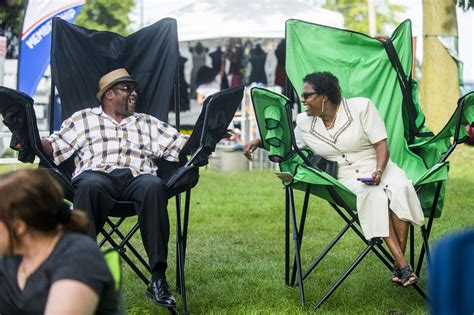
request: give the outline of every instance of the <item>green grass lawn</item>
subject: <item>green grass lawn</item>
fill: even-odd
[[[312,310],[310,305],[320,299],[329,287],[345,270],[364,247],[363,242],[350,230],[305,282],[307,305],[305,309],[300,309],[298,289],[284,286],[284,191],[280,182],[272,172],[219,172],[201,168],[201,177],[199,183],[192,192],[191,208],[186,259],[186,282],[189,312],[198,314],[302,314]],[[413,288],[400,288],[388,283],[389,271],[372,252],[366,258],[317,312],[323,314],[423,314],[427,313],[424,301]],[[470,209],[474,203],[474,163],[474,147],[460,146],[451,157],[451,167],[443,216],[435,221],[432,231],[431,243],[450,232],[473,226],[474,222]],[[342,219],[321,200],[313,197],[309,208],[302,250],[303,265],[307,267],[329,241],[344,225]],[[123,264],[124,281],[123,285],[125,302],[128,314],[169,314],[156,306],[144,296],[145,286],[127,265]],[[174,201],[170,201],[169,213],[172,225],[171,232],[168,279],[173,288],[175,283],[175,214]],[[302,193],[297,191],[296,197],[299,207],[302,202]],[[141,249],[141,240],[137,237],[133,241]],[[426,277],[422,276],[419,284],[424,288]]]
[[[273,172],[220,172],[202,169],[200,181],[193,191],[192,196],[186,262],[186,281],[189,312],[195,313],[218,314],[224,313],[281,314],[301,314],[313,309],[308,305],[304,310],[299,307],[299,289],[284,286],[284,190]],[[425,302],[413,288],[405,289],[391,285],[388,280],[389,271],[371,252],[351,275],[322,306],[318,312],[324,314],[426,314]],[[432,243],[447,233],[474,225],[470,209],[474,201],[474,170],[473,165],[474,147],[460,146],[451,157],[450,179],[447,188],[445,207],[442,217],[436,220],[432,230]],[[344,237],[305,282],[307,305],[318,301],[330,286],[345,270],[364,247],[363,243],[351,230]],[[321,200],[313,198],[309,209],[302,250],[303,264],[307,267],[327,243],[344,225],[342,219]],[[126,305],[130,314],[145,314],[166,313],[144,298],[144,285],[131,271],[128,267],[124,266],[124,289]],[[173,286],[175,273],[175,236],[171,235],[168,278]],[[173,234],[175,217],[174,202],[169,207]],[[304,194],[297,192],[296,197],[300,206]],[[419,283],[424,287],[426,278],[422,276]]]

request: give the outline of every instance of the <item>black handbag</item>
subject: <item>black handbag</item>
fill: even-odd
[[[337,161],[331,161],[326,159],[319,155],[313,153],[312,155],[308,156],[308,159],[313,167],[317,168],[325,172],[335,178],[337,178],[337,172],[338,170]]]

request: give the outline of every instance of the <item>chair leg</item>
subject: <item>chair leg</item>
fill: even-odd
[[[428,266],[432,265],[431,264],[431,256],[429,247],[428,236],[426,229],[424,225],[423,224],[420,228],[421,232],[421,236],[423,241],[423,245],[420,254],[416,270],[416,274],[418,275],[420,274],[424,256],[425,252],[426,252],[427,262],[428,260]]]
[[[375,240],[370,242],[369,244],[361,253],[355,260],[342,276],[337,280],[318,303],[313,304],[314,309],[316,309],[320,307],[329,297],[338,287],[350,274],[364,258],[379,240]]]
[[[413,225],[410,224],[409,229],[410,248],[410,262],[411,266],[414,266],[415,260],[415,250],[414,233],[414,229]]]
[[[113,239],[110,235],[108,235],[102,228],[102,232],[106,240],[111,244],[114,249],[118,251],[120,255],[132,269],[140,278],[147,286],[149,283],[149,279],[142,273],[140,269],[138,269],[131,259],[127,256],[125,252],[123,247],[119,246]]]
[[[285,284],[289,286],[289,271],[290,267],[289,264],[290,256],[289,252],[290,234],[290,229],[289,216],[290,218],[289,212],[290,214],[289,207],[289,191],[291,188],[287,186],[286,188],[285,186]]]
[[[443,185],[442,181],[439,181],[437,184],[435,193],[433,198],[433,202],[431,207],[430,214],[426,228],[423,225],[423,229],[421,231],[423,240],[423,244],[420,253],[416,270],[416,274],[418,275],[420,274],[425,252],[429,255],[429,246],[428,241],[430,234],[439,199]],[[423,186],[417,187],[417,193],[420,191]],[[431,262],[431,257],[427,257],[429,265]]]
[[[301,249],[304,231],[305,223],[309,201],[310,193],[311,189],[311,185],[308,184],[306,190],[304,200],[301,217],[300,220],[300,224],[298,232],[298,239],[299,247],[298,249],[301,253]],[[294,286],[295,282],[296,274],[296,258],[294,258],[293,264],[293,268],[291,278],[291,286]]]
[[[187,314],[187,305],[185,285],[184,272],[184,248],[183,233],[181,223],[181,203],[180,194],[176,198],[176,230],[177,252],[177,267],[176,271],[177,283],[181,297],[182,303],[182,314]]]
[[[314,261],[310,266],[304,273],[303,276],[303,281],[307,277],[322,260],[326,255],[333,247],[342,237],[349,228],[351,224],[346,224],[344,227],[329,244],[323,251]]]
[[[185,259],[186,255],[187,234],[188,232],[189,215],[190,203],[191,195],[191,191],[190,189],[186,191],[185,204],[185,209],[183,227],[183,238],[184,250],[184,254],[183,256]]]
[[[127,235],[128,236],[123,236],[123,235],[118,229],[116,232],[118,236],[122,239],[120,244],[118,245],[121,247],[125,250],[125,246],[129,249],[148,271],[150,268],[149,264],[145,260],[138,252],[129,241],[133,236],[139,229],[139,225],[137,222],[134,226]]]
[[[293,191],[290,189],[288,194],[289,198],[289,202],[291,210],[292,219],[293,235],[295,253],[295,257],[297,269],[298,280],[298,284],[300,291],[300,302],[302,307],[304,306],[305,302],[304,286],[302,277],[301,262],[300,256],[298,236],[297,223],[295,206],[294,201]]]

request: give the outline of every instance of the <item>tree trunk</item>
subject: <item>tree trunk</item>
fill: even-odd
[[[424,112],[426,116],[426,124],[436,133],[443,127],[455,109],[457,100],[460,96],[458,66],[447,50],[438,39],[437,36],[454,36],[457,42],[458,35],[456,11],[456,3],[452,0],[423,0],[423,52],[422,75],[420,86],[420,101]]]

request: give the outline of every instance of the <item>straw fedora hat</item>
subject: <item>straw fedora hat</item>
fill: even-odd
[[[138,86],[138,82],[132,78],[125,68],[120,68],[109,72],[100,78],[98,85],[99,86],[99,90],[95,97],[101,102],[103,94],[116,84],[122,82],[135,82]]]

